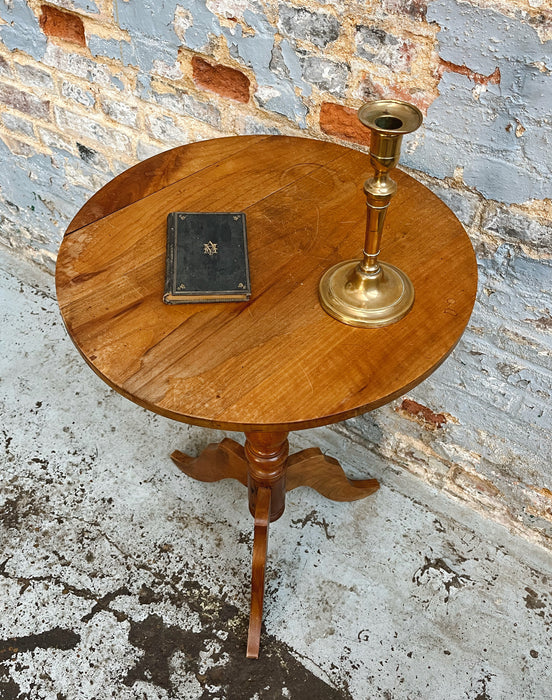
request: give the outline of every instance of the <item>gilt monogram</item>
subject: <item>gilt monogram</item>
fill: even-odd
[[[203,246],[203,253],[208,255],[210,256],[214,255],[218,253],[218,249],[217,244],[212,242],[212,241],[207,242],[209,243],[204,243]]]

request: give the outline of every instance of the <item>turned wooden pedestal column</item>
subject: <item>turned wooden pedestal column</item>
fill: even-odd
[[[246,434],[247,439],[245,450],[248,463],[248,486],[250,511],[254,517],[254,537],[252,561],[251,604],[247,651],[247,658],[258,658],[259,651],[264,593],[265,573],[269,524],[282,516],[285,507],[286,475],[285,468],[289,450],[287,433],[265,433],[254,432]]]
[[[314,447],[288,456],[287,432],[330,424],[367,412],[401,396],[431,374],[455,347],[469,318],[476,294],[476,267],[472,247],[459,221],[435,195],[406,174],[396,171],[398,191],[388,211],[383,256],[410,276],[415,290],[414,308],[399,323],[376,330],[347,326],[325,314],[318,301],[318,282],[327,268],[341,260],[361,258],[366,216],[363,183],[372,171],[367,154],[330,143],[287,137],[252,136],[227,138],[186,145],[156,156],[117,176],[85,204],[68,227],[59,252],[56,277],[59,306],[68,332],[86,361],[105,382],[135,403],[169,418],[206,427],[246,433],[245,447],[228,438],[193,457],[177,451],[171,456],[180,469],[193,478],[209,482],[233,477],[247,487],[254,528],[251,612],[247,656],[257,657],[260,640],[268,527],[284,510],[286,491],[307,485],[330,499],[346,502],[367,496],[379,487],[376,480],[350,481],[337,461]],[[246,213],[252,293],[249,303],[163,305],[167,213],[174,211],[242,211]]]

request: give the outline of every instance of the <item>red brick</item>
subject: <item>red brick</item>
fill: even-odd
[[[488,75],[487,76],[469,69],[466,65],[460,65],[440,59],[439,72],[439,77],[446,71],[453,72],[464,75],[477,84],[500,84],[501,76],[499,68],[495,68],[494,72]]]
[[[220,64],[212,64],[197,56],[193,56],[192,61],[193,77],[194,81],[198,86],[226,97],[245,103],[249,101],[250,95],[250,82],[246,75],[236,69]]]
[[[321,104],[320,115],[320,127],[323,132],[327,134],[338,138],[355,142],[368,146],[370,142],[370,130],[359,121],[356,110],[334,103],[325,102]]]
[[[50,105],[49,101],[44,101],[28,93],[19,90],[9,85],[4,84],[0,84],[0,102],[10,107],[33,117],[50,120]]]
[[[361,87],[362,95],[365,100],[386,99],[396,99],[405,101],[415,105],[425,114],[428,108],[437,96],[437,93],[424,92],[406,87],[393,80],[389,83],[381,83],[372,78],[364,77]]]
[[[83,22],[79,16],[48,5],[42,5],[41,10],[40,25],[44,33],[50,37],[64,40],[82,46],[86,46],[86,41]]]
[[[406,417],[415,420],[425,427],[430,429],[441,428],[447,421],[446,417],[443,413],[436,414],[429,408],[410,399],[404,399],[398,411]]]

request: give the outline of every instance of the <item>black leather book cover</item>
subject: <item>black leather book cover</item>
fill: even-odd
[[[244,213],[207,213],[171,212],[167,219],[167,249],[165,291],[163,301],[168,304],[222,301],[247,301],[250,297],[250,285],[247,246],[246,221]]]

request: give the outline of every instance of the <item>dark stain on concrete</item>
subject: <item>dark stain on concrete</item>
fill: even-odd
[[[181,652],[185,658],[185,671],[194,674],[203,689],[197,700],[206,700],[223,697],[227,700],[244,700],[255,697],[261,700],[274,700],[282,698],[282,688],[287,688],[291,699],[316,698],[320,700],[352,700],[348,691],[333,688],[304,667],[291,653],[287,645],[270,635],[262,634],[259,660],[245,659],[248,617],[233,605],[211,594],[197,582],[180,580],[171,589],[143,586],[139,595],[140,603],[149,604],[168,599],[173,604],[184,603],[199,615],[202,628],[199,632],[172,625],[167,625],[158,614],[151,614],[142,621],[130,621],[129,642],[143,651],[143,655],[128,673],[124,681],[125,685],[131,686],[138,681],[148,682],[166,690],[170,697],[176,697],[176,691],[171,682],[171,659],[175,652]],[[202,672],[200,666],[202,658],[199,653],[214,649],[210,655],[210,667]]]
[[[4,502],[0,508],[0,522],[8,529],[10,528],[17,529],[20,523],[20,515],[18,505],[18,499],[10,498]]]
[[[473,700],[492,700],[492,698],[489,694],[487,685],[492,678],[493,674],[487,674],[486,676],[480,679],[477,683],[478,686],[477,693],[473,698]]]
[[[324,531],[325,535],[328,540],[334,539],[335,535],[331,535],[329,531],[329,525],[323,517],[321,520],[317,518],[317,512],[313,510],[304,517],[304,518],[291,521],[292,526],[299,526],[303,529],[309,523],[320,527]]]
[[[546,603],[541,599],[539,598],[538,593],[529,587],[526,587],[525,590],[527,594],[524,598],[525,603],[527,608],[533,610],[542,609],[546,607]]]
[[[472,581],[469,576],[459,574],[450,567],[442,558],[437,558],[432,560],[425,556],[425,563],[413,576],[412,581],[419,586],[423,583],[421,579],[428,571],[433,570],[441,576],[442,584],[446,591],[444,602],[448,602],[450,597],[451,588],[461,589],[467,582]]]
[[[132,595],[126,585],[114,591],[109,593],[98,599],[90,612],[82,618],[82,622],[88,622],[98,613],[102,611],[107,611],[113,614],[118,621],[120,622],[128,618],[125,613],[110,609],[110,605],[118,596],[127,596]]]
[[[21,690],[17,683],[13,679],[9,677],[9,670],[5,664],[0,664],[0,698],[3,700],[21,700]]]
[[[0,522],[7,529],[20,529],[25,520],[33,516],[40,516],[42,512],[34,492],[25,490],[17,485],[13,492],[0,506]]]
[[[32,651],[38,648],[43,649],[57,649],[64,650],[73,649],[81,640],[80,636],[71,630],[56,627],[51,630],[37,634],[20,637],[15,637],[0,641],[0,661],[4,661],[20,653],[25,652]]]

